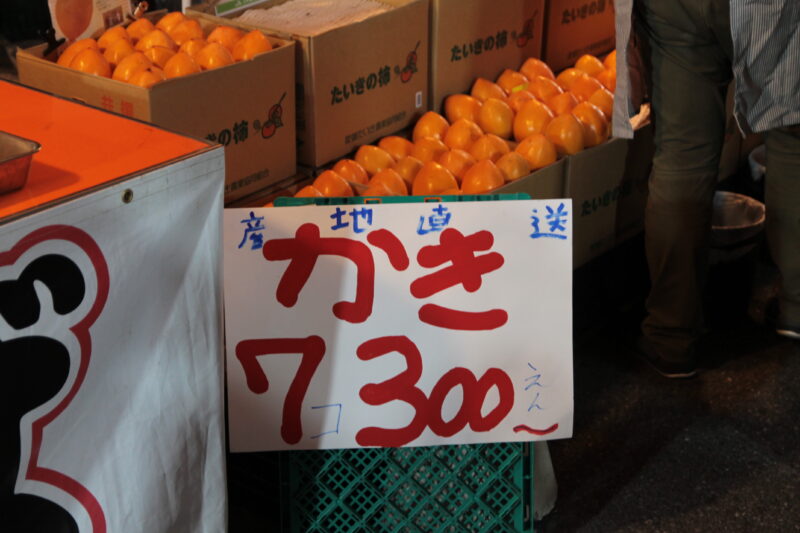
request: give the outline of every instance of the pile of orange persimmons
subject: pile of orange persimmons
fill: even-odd
[[[611,52],[604,60],[585,54],[571,67],[555,75],[544,61],[533,58],[526,60],[517,72],[506,68],[494,82],[480,77],[475,81],[469,94],[452,94],[444,100],[444,115],[431,111],[421,116],[414,126],[411,139],[395,135],[382,138],[377,144],[360,146],[352,159],[341,159],[297,193],[296,197],[334,196],[447,195],[487,193],[555,162],[560,158],[604,142],[609,136],[616,76],[616,52]]]
[[[140,18],[125,27],[115,26],[105,31],[98,39],[86,38],[71,43],[57,59],[57,64],[77,70],[148,88],[164,80],[224,66],[251,58],[258,54],[271,50],[273,46],[264,34],[256,30],[246,33],[234,27],[223,25],[216,26],[207,35],[198,21],[187,17],[180,11],[166,13],[155,24],[146,18]]]

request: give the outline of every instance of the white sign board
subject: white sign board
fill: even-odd
[[[222,150],[213,150],[12,222],[0,224],[0,390],[3,398],[0,434],[3,444],[0,507],[4,531],[156,532],[174,530],[216,533],[226,529],[226,502],[221,323],[220,238],[224,165]]]
[[[366,446],[412,446],[554,439],[571,436],[573,404],[571,298],[572,217],[570,200],[512,200],[488,202],[415,203],[225,209],[223,230],[226,339],[230,447],[232,451],[350,448]]]

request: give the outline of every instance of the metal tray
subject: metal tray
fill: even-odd
[[[41,145],[37,142],[0,131],[0,194],[10,192],[22,188],[26,183],[33,155],[41,149]]]

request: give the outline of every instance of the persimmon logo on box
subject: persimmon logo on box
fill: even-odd
[[[417,71],[418,55],[417,51],[422,41],[418,41],[415,46],[406,56],[405,64],[402,68],[397,64],[393,68],[386,64],[366,75],[360,76],[350,82],[333,86],[330,91],[331,97],[331,106],[348,101],[351,97],[363,95],[374,90],[382,88],[390,84],[392,80],[392,72],[404,83],[408,83]]]
[[[280,127],[284,126],[283,118],[283,110],[282,103],[286,95],[284,92],[279,101],[275,104],[271,106],[267,113],[267,118],[262,122],[258,119],[252,120],[252,126],[254,131],[260,134],[263,139],[268,139],[272,138]],[[204,137],[207,139],[227,147],[232,142],[235,144],[244,143],[249,137],[249,124],[247,120],[241,120],[233,124],[231,128],[224,128],[217,133],[209,133]]]

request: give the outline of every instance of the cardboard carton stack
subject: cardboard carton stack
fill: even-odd
[[[353,1],[319,6],[319,2],[303,4],[303,0],[269,0],[235,16],[240,23],[251,28],[260,28],[296,41],[299,47],[296,63],[298,98],[298,160],[300,164],[315,169],[350,152],[355,148],[408,126],[426,110],[428,103],[428,0],[368,0],[380,8],[366,12],[365,16],[329,18],[314,26],[297,24],[283,13],[271,17],[272,9],[281,9],[297,1],[306,7],[310,17],[318,13],[342,13]],[[203,4],[192,7],[190,11],[210,21],[219,21],[213,5]]]
[[[199,138],[215,141],[225,146],[226,176],[225,200],[232,201],[296,174],[294,52],[295,42],[268,34],[274,49],[249,59],[219,68],[161,82],[148,89],[119,81],[66,68],[45,57],[46,43],[18,51],[17,58],[20,81],[24,84]],[[214,22],[196,17],[207,34],[215,26]],[[263,129],[267,123],[276,124],[276,129]],[[153,13],[154,19],[165,13]]]
[[[613,0],[548,0],[547,5],[544,50],[543,59],[556,71],[572,66],[579,57],[585,54],[600,56],[615,48],[615,28]]]
[[[515,68],[529,57],[541,57],[545,0],[503,0],[501,9],[494,0],[431,0],[431,40],[430,81],[431,109],[440,111],[444,98],[450,94],[468,92],[475,78],[480,77],[494,80],[505,68]]]

